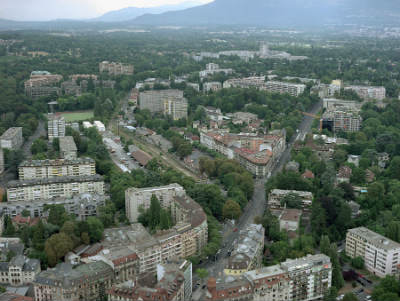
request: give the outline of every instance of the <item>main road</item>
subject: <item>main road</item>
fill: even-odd
[[[215,262],[212,258],[205,263],[203,267],[208,269],[209,275],[218,278],[223,275],[223,269],[227,260],[229,252],[232,250],[234,241],[238,239],[240,230],[244,229],[247,225],[253,223],[255,217],[262,216],[265,211],[267,204],[265,190],[265,184],[268,178],[256,179],[255,184],[253,198],[248,204],[239,220],[237,221],[236,225],[232,227],[224,233],[222,247]],[[314,118],[309,116],[304,116],[302,121],[299,126],[297,132],[288,143],[278,162],[277,161],[270,176],[274,176],[283,169],[284,165],[290,160],[291,151],[296,140],[306,135],[311,132],[311,128]],[[322,102],[320,101],[312,106],[308,113],[315,116],[322,108]],[[233,229],[238,229],[234,233]]]

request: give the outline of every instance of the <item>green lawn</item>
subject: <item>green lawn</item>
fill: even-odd
[[[60,112],[60,114],[64,117],[66,122],[73,122],[82,121],[90,119],[94,117],[93,111],[79,111],[75,112]]]

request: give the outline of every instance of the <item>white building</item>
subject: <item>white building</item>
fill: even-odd
[[[81,124],[83,124],[83,128],[86,129],[88,129],[94,126],[93,125],[92,123],[88,121],[85,121]]]
[[[397,271],[397,267],[399,264],[400,248],[400,244],[389,239],[364,227],[361,227],[348,230],[346,237],[346,255],[352,258],[359,257],[364,259],[366,269],[379,277],[384,277],[387,275],[394,275]]]
[[[220,73],[224,73],[224,74],[228,75],[233,73],[233,69],[229,68],[225,69],[220,68],[218,64],[212,63],[210,63],[206,65],[206,69],[204,70],[199,72],[199,74],[200,78],[204,78],[208,76]]]
[[[365,100],[382,100],[386,98],[386,91],[385,87],[381,86],[380,87],[368,86],[350,86],[343,88],[346,90],[352,90],[361,98]]]
[[[41,273],[40,261],[37,259],[31,259],[26,257],[22,255],[17,255],[10,260],[10,262],[4,262],[0,263],[0,282],[9,284],[13,286],[19,286],[27,284],[33,282],[37,274]]]
[[[203,84],[203,88],[204,92],[208,92],[213,91],[211,92],[216,92],[222,89],[222,84],[219,82],[207,82]]]
[[[48,139],[51,141],[55,138],[65,137],[65,129],[66,125],[64,117],[63,117],[59,115],[52,114],[48,114]]]
[[[302,84],[297,84],[285,82],[271,81],[269,81],[265,83],[265,90],[275,93],[279,93],[284,94],[284,93],[289,94],[296,97],[300,95],[305,91],[306,87],[306,85]]]
[[[101,132],[105,132],[106,128],[105,130],[105,125],[100,121],[94,121],[94,125],[100,133]]]

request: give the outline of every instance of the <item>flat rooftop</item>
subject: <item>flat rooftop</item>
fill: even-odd
[[[45,160],[27,160],[22,162],[19,167],[33,167],[52,166],[57,166],[72,165],[91,164],[95,164],[95,161],[91,158],[78,158],[74,159],[65,159]]]
[[[51,178],[38,179],[20,180],[10,181],[7,186],[9,188],[14,188],[30,186],[43,185],[53,184],[60,183],[71,183],[94,182],[99,182],[104,180],[102,176],[97,174],[96,175],[84,176],[67,176]]]
[[[400,248],[400,244],[388,238],[370,230],[364,227],[358,227],[360,228],[356,228],[348,230],[348,232],[361,237],[366,240],[370,243],[379,248],[386,250],[398,249]]]
[[[59,140],[59,146],[61,151],[77,151],[77,149],[76,145],[72,136],[66,136],[64,137],[60,137]]]
[[[14,138],[15,135],[20,131],[22,136],[22,127],[13,127],[6,130],[0,138],[1,139],[5,140]]]

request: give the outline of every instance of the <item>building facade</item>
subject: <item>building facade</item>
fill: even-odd
[[[7,192],[8,200],[9,202],[24,201],[26,202],[47,199],[58,198],[62,197],[67,198],[73,197],[74,195],[86,193],[93,193],[101,195],[104,195],[104,183],[103,178],[99,175],[93,175],[95,176],[71,177],[62,177],[43,179],[22,180],[12,181],[8,182]]]
[[[78,158],[71,160],[72,159],[42,160],[37,160],[25,161],[20,164],[18,169],[19,175],[19,180],[39,179],[52,178],[63,176],[92,176],[96,174],[95,165],[95,161],[90,158]]]
[[[380,101],[386,98],[386,91],[385,87],[381,86],[382,87],[366,86],[348,86],[343,89],[347,90],[351,90],[355,92],[358,96],[364,100],[380,100]]]
[[[41,270],[40,263],[39,259],[31,259],[26,257],[22,255],[17,255],[10,260],[10,262],[0,262],[0,282],[9,284],[13,286],[19,286],[28,284],[33,282],[37,274],[39,274]]]
[[[148,109],[152,113],[161,113],[165,115],[171,116],[174,120],[178,120],[182,118],[187,118],[187,114],[188,104],[187,100],[183,96],[183,91],[177,90],[167,89],[169,90],[154,90],[141,92],[139,96],[139,106],[141,110]]]
[[[312,205],[313,198],[313,194],[310,192],[303,191],[287,190],[273,189],[270,193],[268,197],[268,208],[272,209],[276,209],[283,208],[285,205],[281,202],[286,198],[284,197],[292,196],[297,198],[301,201],[303,209],[309,209]]]
[[[298,97],[300,95],[305,91],[306,87],[306,85],[302,84],[297,84],[285,82],[271,81],[267,81],[264,86],[264,89],[270,92],[275,93],[285,94],[289,94],[292,96]]]
[[[359,257],[364,258],[365,268],[378,277],[384,277],[387,275],[394,275],[397,271],[397,267],[399,263],[400,248],[400,244],[389,239],[364,227],[361,227],[348,230],[346,237],[346,255],[352,258]]]
[[[66,126],[64,117],[54,114],[48,114],[48,137],[49,141],[51,141],[55,138],[65,137],[65,128]]]
[[[129,64],[118,63],[112,62],[104,61],[100,63],[99,64],[99,71],[100,73],[107,72],[111,75],[116,75],[114,76],[121,75],[133,75],[134,71],[134,66]]]
[[[27,201],[6,202],[0,203],[0,212],[7,216],[14,217],[22,214],[23,211],[29,211],[31,218],[46,216],[46,205],[63,205],[67,213],[75,215],[77,219],[82,221],[91,216],[99,216],[100,213],[99,208],[105,205],[109,197],[104,195],[86,193],[76,195],[70,198],[56,198],[48,200],[48,199],[26,202]]]
[[[0,138],[0,147],[3,149],[16,150],[22,147],[23,143],[22,127],[13,127],[11,128],[10,128],[5,132],[3,134]]]

